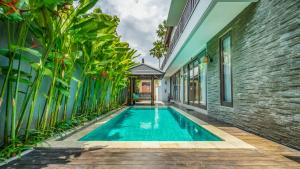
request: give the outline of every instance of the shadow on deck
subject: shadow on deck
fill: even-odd
[[[234,136],[256,147],[256,150],[234,149],[103,149],[99,148],[86,150],[82,149],[58,149],[48,148],[38,149],[27,155],[19,159],[8,164],[3,168],[20,168],[24,169],[29,168],[51,168],[55,169],[60,168],[68,169],[79,168],[93,168],[110,169],[114,168],[129,169],[166,169],[171,168],[194,169],[282,169],[295,169],[300,168],[299,160],[300,152],[296,150],[274,142],[232,126],[209,117],[198,113],[194,111],[184,110],[187,112],[199,118],[204,121],[209,123]]]

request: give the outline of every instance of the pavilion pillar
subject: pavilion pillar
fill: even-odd
[[[135,93],[136,83],[136,78],[132,78],[132,105],[136,104],[135,103],[135,99],[134,101],[133,94]]]
[[[128,103],[129,105],[133,105],[133,79],[134,78],[130,77],[129,91],[129,99]]]
[[[154,78],[152,75],[151,80],[151,105],[154,105]]]
[[[127,101],[127,105],[130,105],[131,101],[131,77],[129,77],[129,83],[128,88]]]

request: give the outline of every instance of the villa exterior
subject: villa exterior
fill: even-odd
[[[300,9],[300,1],[289,0],[283,1],[261,0],[262,1],[250,0],[227,1],[221,0],[172,0],[167,21],[169,27],[165,42],[169,50],[160,69],[165,72],[160,91],[164,102],[170,99],[178,104],[196,110],[215,118],[232,124],[245,130],[250,131],[284,144],[300,149],[300,44],[300,27],[299,23]]]
[[[136,38],[147,41],[149,33],[154,34],[154,30],[144,31],[151,19],[157,20],[168,1],[128,1],[120,3],[105,1],[103,11],[99,8],[98,0],[80,1],[40,1],[36,3],[21,1],[0,0],[0,168],[19,169],[45,168],[52,169],[94,168],[119,169],[164,169],[168,168],[189,169],[300,169],[300,0],[172,0],[167,21],[168,27],[166,38],[161,39],[161,29],[165,30],[165,24],[159,26],[158,37],[150,53],[159,56],[162,40],[168,47],[168,53],[164,58],[161,68],[152,67],[143,61],[137,65],[135,50],[131,48],[132,44],[121,41],[120,35],[130,35],[136,48],[141,45],[147,48],[147,43],[134,43]],[[125,27],[125,32],[118,34],[119,15],[128,14],[128,10],[133,10]],[[108,12],[116,16],[104,13],[108,9],[121,7],[126,7]]]

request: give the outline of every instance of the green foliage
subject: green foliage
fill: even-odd
[[[160,61],[161,58],[165,56],[167,51],[167,46],[166,48],[164,40],[167,33],[167,28],[166,21],[165,21],[159,25],[157,31],[156,31],[158,39],[154,42],[153,43],[153,47],[150,51],[150,55],[157,58]]]
[[[0,162],[6,160],[4,159],[8,159],[8,158],[16,156],[24,151],[28,150],[33,146],[27,145],[29,144],[24,144],[24,143],[18,140],[17,140],[13,143],[15,144],[11,144],[5,147],[1,148],[0,155]]]
[[[8,32],[8,47],[0,49],[0,55],[8,61],[8,65],[0,67],[0,72],[4,79],[4,83],[0,87],[0,109],[5,116],[5,143],[0,158],[5,158],[13,156],[44,139],[78,125],[85,121],[93,119],[102,113],[124,103],[125,99],[123,92],[126,85],[130,67],[134,64],[132,60],[135,56],[136,51],[129,48],[129,44],[121,42],[116,30],[119,22],[117,17],[102,13],[101,9],[93,9],[98,0],[80,0],[78,6],[74,9],[72,0],[21,0],[10,3],[0,0],[0,19],[8,26],[4,29]],[[72,114],[68,114],[68,102],[70,95],[71,81],[77,82],[77,87],[75,93]],[[40,93],[42,82],[45,78],[50,79],[49,87],[45,93]],[[44,105],[36,105],[40,95],[43,95],[46,100]],[[74,78],[76,69],[82,70],[79,78]],[[39,113],[37,120],[35,114],[37,107],[44,107]],[[22,69],[22,64],[30,65],[30,71]],[[21,83],[27,89],[21,93],[19,87]],[[20,93],[25,98],[19,99]],[[31,38],[31,47],[29,40]]]
[[[62,121],[58,123],[53,127],[49,128],[45,130],[31,130],[30,133],[30,138],[31,139],[26,142],[25,143],[25,138],[21,136],[17,139],[16,140],[15,139],[14,144],[7,145],[9,146],[0,147],[0,162],[11,157],[17,156],[21,153],[25,151],[33,148],[39,143],[51,137],[63,135],[62,134],[69,130],[73,129],[75,127],[81,126],[85,123],[99,117],[99,114],[95,113],[92,114],[86,115],[80,115],[64,121]],[[110,109],[114,109],[118,107],[113,107]]]

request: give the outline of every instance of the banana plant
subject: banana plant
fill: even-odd
[[[119,22],[119,18],[102,13],[101,9],[97,8],[92,11],[92,9],[98,0],[80,0],[78,6],[74,7],[72,0],[13,0],[9,2],[4,0],[0,0],[0,19],[5,21],[8,31],[15,29],[19,31],[14,31],[8,32],[8,47],[0,49],[0,55],[9,61],[7,66],[1,68],[1,74],[4,78],[4,82],[0,89],[0,108],[6,104],[5,111],[0,113],[6,113],[5,126],[5,137],[8,143],[24,133],[24,141],[28,143],[33,126],[42,132],[50,130],[56,127],[60,121],[68,119],[68,106],[71,89],[71,82],[74,81],[77,85],[71,117],[75,118],[78,116],[90,116],[94,114],[99,114],[115,105],[119,104],[121,93],[127,85],[128,70],[134,64],[132,60],[135,56],[136,51],[130,48],[128,43],[121,42],[116,30]],[[42,112],[38,110],[39,113],[36,124],[32,124],[38,107],[37,102],[41,93],[41,87],[45,78],[49,80],[49,87],[44,95],[45,99]],[[21,84],[26,86],[23,99],[19,99]],[[22,68],[23,63],[30,66],[30,72],[26,72]],[[78,79],[73,76],[77,69],[81,69],[81,74]],[[32,45],[28,45],[29,38],[32,41]]]

